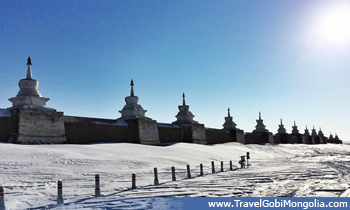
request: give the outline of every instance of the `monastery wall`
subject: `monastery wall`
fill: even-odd
[[[129,142],[128,128],[127,125],[118,125],[116,120],[92,118],[65,116],[65,129],[66,133],[67,143],[72,144],[82,144],[104,142]]]
[[[207,144],[213,144],[222,143],[233,142],[233,139],[229,131],[225,130],[217,129],[213,129],[207,128],[205,131],[206,136]]]
[[[0,142],[7,142],[9,140],[11,128],[11,118],[9,117],[0,117]]]
[[[161,143],[180,142],[184,142],[183,132],[182,128],[176,125],[171,124],[159,123],[158,122],[158,126],[159,138],[161,142]]]

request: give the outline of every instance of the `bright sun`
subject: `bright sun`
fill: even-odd
[[[350,5],[337,5],[337,6],[324,9],[322,13],[317,21],[318,22],[317,26],[317,36],[323,41],[328,43],[339,44],[343,44],[350,43]]]

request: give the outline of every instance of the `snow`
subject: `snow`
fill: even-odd
[[[0,109],[0,117],[11,117],[11,115],[8,109]]]
[[[316,196],[324,197],[349,196],[350,145],[304,145],[300,144],[270,145],[244,145],[237,143],[229,143],[210,146],[184,143],[179,143],[164,147],[125,143],[107,144],[73,145],[21,145],[0,143],[0,182],[5,190],[5,197],[6,209],[41,209],[45,208],[56,209],[103,209],[107,207],[118,209],[176,209],[181,208],[182,203],[173,197],[226,196],[242,196],[247,197],[276,196],[305,196],[309,197]],[[56,205],[57,180],[63,180],[63,194],[65,201],[65,206]],[[94,198],[94,177],[96,173],[100,174],[102,198]],[[251,167],[246,169],[239,169],[238,160],[249,151]],[[160,185],[153,186],[153,167],[157,167]],[[136,173],[137,189],[131,190],[131,173]],[[171,165],[176,167],[177,182],[171,182]],[[192,179],[187,179],[186,170],[187,163],[191,166]],[[214,161],[217,173],[211,174],[210,161]],[[199,176],[199,163],[204,165],[204,176]],[[225,172],[220,172],[220,161],[224,161]],[[229,160],[233,160],[234,170],[229,170]]]
[[[118,119],[117,122],[113,123],[109,123],[97,121],[93,121],[94,124],[105,125],[113,125],[124,126],[128,126],[128,125],[124,120],[120,119]]]
[[[160,123],[157,123],[158,127],[163,127],[176,128],[180,128],[180,126],[175,124]]]

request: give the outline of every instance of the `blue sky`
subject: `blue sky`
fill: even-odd
[[[148,111],[146,115],[160,122],[173,122],[178,111],[177,107],[182,101],[182,92],[186,93],[186,100],[196,120],[208,127],[221,128],[229,106],[237,126],[247,132],[253,131],[260,110],[267,129],[276,134],[280,117],[290,132],[294,119],[302,132],[305,126],[321,128],[325,134],[337,132],[342,140],[350,140],[349,121],[350,93],[350,42],[334,44],[321,39],[323,35],[315,31],[317,23],[328,9],[347,1],[298,0],[282,1],[278,0],[182,1],[83,1],[1,1],[0,14],[0,107],[5,108],[12,106],[7,99],[16,95],[18,91],[18,80],[25,77],[27,56],[32,56],[33,77],[40,81],[39,90],[43,96],[51,98],[47,105],[68,115],[116,119],[120,117],[119,111],[124,105],[124,97],[130,93],[130,78],[135,80],[135,93],[140,98],[139,102]]]

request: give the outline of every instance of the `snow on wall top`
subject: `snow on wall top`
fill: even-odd
[[[128,124],[123,120],[118,119],[117,122],[113,123],[102,122],[96,121],[91,121],[95,124],[106,125],[113,125],[124,126],[128,126]]]
[[[157,123],[158,125],[158,127],[168,127],[175,128],[173,127],[177,128],[180,128],[180,126],[175,124],[171,124],[161,123]]]

